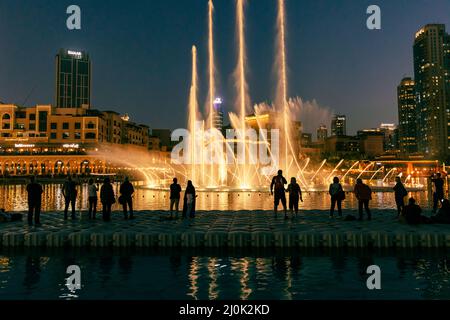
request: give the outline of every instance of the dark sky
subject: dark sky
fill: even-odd
[[[128,112],[133,120],[148,124],[153,128],[170,128],[185,127],[191,67],[190,51],[193,44],[198,45],[201,76],[201,102],[205,101],[206,87],[206,20],[207,0],[102,0],[0,0],[0,101],[23,104],[30,93],[25,105],[54,103],[54,56],[60,47],[89,51],[93,64],[93,107]],[[288,31],[289,95],[309,100],[316,99],[320,105],[348,115],[350,134],[360,128],[377,126],[382,122],[397,122],[396,86],[404,75],[413,75],[412,46],[414,34],[420,27],[428,23],[445,23],[450,30],[450,0],[286,0]],[[274,95],[274,80],[273,67],[276,8],[276,0],[249,0],[246,8],[250,94],[253,102],[271,101]],[[217,62],[220,82],[220,90],[230,111],[234,99],[232,73],[236,63],[234,0],[215,0]],[[82,12],[82,31],[69,31],[66,27],[66,7],[72,4],[80,5]],[[382,31],[369,31],[366,27],[366,8],[373,3],[382,8]]]

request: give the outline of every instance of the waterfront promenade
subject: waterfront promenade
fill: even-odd
[[[204,247],[211,248],[252,248],[295,248],[342,247],[359,248],[373,247],[377,248],[450,247],[450,225],[425,225],[413,226],[402,224],[395,220],[396,212],[392,210],[373,210],[373,221],[346,221],[337,218],[329,219],[327,211],[304,211],[295,219],[284,220],[282,213],[276,220],[270,211],[198,212],[195,219],[167,220],[169,213],[161,211],[144,211],[136,212],[136,220],[124,220],[121,212],[113,212],[113,220],[109,223],[102,222],[100,214],[95,221],[88,220],[83,214],[81,219],[64,221],[62,213],[43,213],[41,219],[43,223],[41,227],[29,227],[24,216],[24,221],[4,223],[0,224],[0,247],[22,247],[129,247],[158,248],[175,247],[198,248]],[[356,211],[347,210],[345,214],[357,215]]]

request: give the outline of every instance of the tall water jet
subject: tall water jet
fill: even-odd
[[[208,69],[209,81],[209,93],[208,97],[209,111],[209,127],[212,131],[214,128],[214,124],[213,120],[214,116],[214,111],[215,91],[215,69],[214,44],[213,21],[213,16],[214,10],[213,1],[209,0],[208,5],[208,47],[209,65]],[[215,183],[214,171],[214,167],[211,163],[210,168],[210,176],[209,183],[212,187]],[[214,150],[215,144],[215,136],[217,135],[212,135],[211,139],[213,139],[212,143],[214,147],[211,149]]]
[[[287,93],[287,77],[286,54],[286,43],[285,20],[285,5],[284,0],[278,0],[278,16],[277,20],[278,30],[278,57],[277,62],[278,66],[279,80],[277,94],[282,96],[275,99],[279,102],[281,98],[281,103],[283,115],[284,141],[284,152],[285,170],[288,171],[288,152],[289,148],[288,143],[289,132],[288,119],[288,113],[289,109]]]
[[[195,183],[197,182],[196,171],[196,165],[197,161],[196,156],[197,127],[196,129],[198,106],[198,100],[197,96],[198,92],[198,87],[197,64],[197,51],[196,46],[192,46],[192,77],[190,91],[188,111],[189,113],[189,130],[190,134],[189,145],[189,150],[190,154],[189,157],[191,165],[191,179]]]
[[[238,41],[238,62],[236,71],[237,95],[237,103],[239,118],[239,128],[235,128],[240,132],[240,141],[245,144],[245,137],[246,123],[245,119],[248,100],[247,84],[246,79],[246,62],[245,27],[245,21],[244,12],[245,0],[236,0],[237,33]],[[242,170],[241,174],[243,183],[247,183],[246,174],[246,153],[244,148],[244,153],[242,157]]]

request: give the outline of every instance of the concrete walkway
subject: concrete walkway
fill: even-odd
[[[330,219],[327,211],[304,211],[295,219],[284,220],[282,212],[275,220],[272,212],[263,211],[205,212],[198,212],[195,219],[167,220],[169,213],[160,211],[141,211],[135,213],[136,220],[124,220],[121,212],[113,212],[113,220],[108,223],[103,222],[99,214],[96,221],[90,221],[84,215],[81,219],[64,221],[62,213],[43,213],[41,219],[43,224],[39,227],[28,227],[25,216],[22,222],[0,223],[0,247],[7,247],[139,247],[208,247],[212,248],[227,247],[253,247],[257,248],[274,247],[351,247],[355,248],[370,247],[386,248],[391,247],[409,248],[416,247],[450,247],[450,225],[429,225],[409,226],[395,221],[396,210],[373,211],[373,221],[346,221],[336,218]],[[357,215],[356,211],[346,210],[345,214]]]

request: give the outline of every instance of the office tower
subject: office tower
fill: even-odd
[[[445,25],[439,24],[428,24],[416,33],[414,44],[414,63],[415,81],[416,101],[418,150],[428,155],[443,158],[449,153],[448,150],[449,127],[448,123],[450,106],[449,93],[449,65],[448,61],[449,57],[448,41],[449,37],[445,30]]]
[[[407,154],[418,152],[417,143],[417,126],[416,111],[415,88],[415,81],[409,77],[405,77],[401,82],[397,88],[398,103],[399,131],[399,146],[401,152]]]
[[[224,124],[224,116],[223,109],[222,104],[223,106],[223,100],[220,98],[216,98],[214,102],[214,109],[213,122],[214,126],[217,130],[222,131]]]
[[[91,83],[91,63],[88,54],[84,52],[71,50],[61,49],[56,56],[56,107],[61,108],[90,108]]]
[[[328,135],[328,131],[326,126],[325,125],[321,125],[317,130],[317,139],[319,142],[323,142],[327,139]]]
[[[331,135],[334,136],[346,136],[347,132],[346,131],[346,116],[344,115],[335,115],[332,120],[331,125]]]

